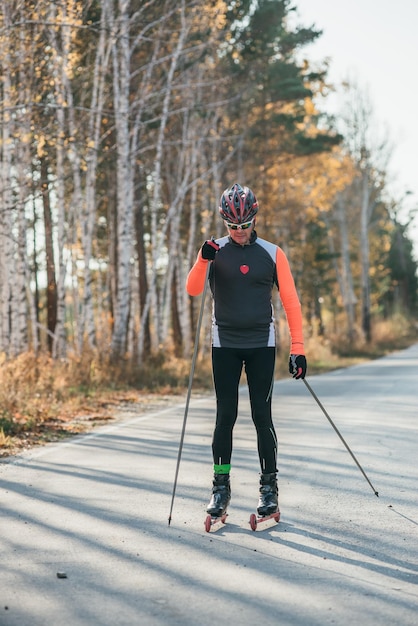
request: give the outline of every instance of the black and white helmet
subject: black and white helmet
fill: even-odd
[[[255,195],[251,189],[245,186],[243,187],[236,182],[232,187],[225,190],[220,199],[219,208],[219,212],[223,220],[235,224],[240,224],[251,221],[258,211],[258,202]]]

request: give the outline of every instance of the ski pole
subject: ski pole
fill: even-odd
[[[209,261],[208,263],[205,279],[204,289],[202,296],[195,338],[194,347],[189,378],[187,395],[184,414],[183,423],[180,440],[173,489],[172,494],[170,511],[168,519],[168,525],[170,525],[171,521],[178,476],[182,451],[185,433],[192,386],[196,362],[201,326],[203,317],[204,307],[208,285],[208,280],[210,265]]]
[[[376,491],[368,477],[355,456],[348,445],[336,426],[322,404],[313,390],[305,378],[303,381],[314,399],[315,399],[318,405],[321,409],[335,431],[344,445],[347,450],[355,462],[359,469],[377,497],[379,496],[378,491]]]

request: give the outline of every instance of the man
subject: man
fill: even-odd
[[[287,318],[291,340],[289,371],[295,379],[304,378],[307,366],[304,350],[301,307],[287,258],[280,247],[258,237],[255,228],[259,205],[253,191],[236,183],[222,194],[218,210],[228,230],[228,235],[217,240],[209,240],[204,243],[187,278],[186,289],[190,296],[199,295],[203,290],[206,276],[207,264],[211,263],[209,271],[209,282],[213,300],[212,348],[212,366],[217,405],[216,421],[212,444],[214,474],[212,495],[207,511],[214,518],[225,514],[231,497],[230,474],[234,425],[238,415],[238,387],[243,366],[246,372],[253,421],[256,429],[258,451],[261,469],[260,494],[257,511],[260,518],[279,512],[277,478],[277,441],[271,413],[271,400],[274,381],[275,355],[275,339],[273,310],[271,296],[274,285],[278,287],[281,299]]]

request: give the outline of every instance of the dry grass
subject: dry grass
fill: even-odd
[[[183,393],[188,377],[187,362],[162,361],[161,357],[150,361],[146,368],[139,368],[125,363],[116,368],[94,354],[85,354],[82,359],[73,357],[61,361],[53,360],[49,356],[26,353],[9,362],[3,358],[0,364],[0,456],[7,456],[19,450],[89,430],[97,424],[114,418],[115,412],[121,404],[134,404],[139,410],[159,405],[166,396],[176,396]]]
[[[27,448],[89,430],[99,423],[114,419],[120,405],[134,406],[136,412],[146,411],[169,401],[182,399],[186,394],[190,371],[190,360],[173,358],[165,352],[147,361],[146,367],[140,368],[127,362],[115,367],[95,353],[85,353],[81,359],[73,356],[61,361],[53,360],[48,355],[21,354],[13,360],[0,359],[0,458]],[[387,322],[376,323],[374,327],[374,340],[371,346],[359,340],[350,344],[336,337],[329,339],[310,337],[307,342],[308,373],[314,374],[345,367],[404,348],[417,341],[416,329],[399,317]],[[207,393],[212,391],[212,379],[210,358],[209,353],[197,364],[193,384],[194,393]],[[277,356],[276,378],[288,377],[286,348]]]

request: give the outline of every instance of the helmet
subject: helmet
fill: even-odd
[[[258,202],[255,195],[250,188],[235,183],[232,187],[225,190],[221,197],[219,205],[219,212],[223,220],[236,224],[248,222],[256,215],[258,209]]]

